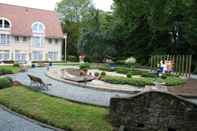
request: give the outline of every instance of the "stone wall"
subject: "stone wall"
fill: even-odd
[[[179,97],[170,94],[158,92],[145,92],[140,94],[133,97],[127,98],[113,98],[111,99],[110,112],[111,121],[114,128],[114,131],[197,131],[197,105],[187,101]]]

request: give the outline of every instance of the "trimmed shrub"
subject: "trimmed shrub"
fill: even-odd
[[[12,67],[20,67],[20,64],[16,63],[12,65],[14,66]]]
[[[185,84],[186,80],[183,79],[179,77],[175,77],[169,76],[171,77],[167,77],[164,81],[165,85],[168,86],[176,86]]]
[[[168,78],[169,77],[179,77],[179,75],[168,73],[164,73],[166,74],[162,74],[161,78],[164,79]]]
[[[126,65],[127,64],[130,65],[134,65],[136,62],[136,58],[132,57],[131,57],[125,60]]]
[[[131,71],[132,71],[132,69],[125,67],[116,67],[115,70],[117,73],[126,74]]]
[[[124,84],[136,86],[143,87],[147,85],[154,85],[154,79],[148,78],[131,78],[121,77],[105,76],[106,77],[102,78],[103,81],[108,82],[114,84],[121,84],[126,85]]]
[[[12,70],[8,68],[0,68],[0,75],[13,74],[14,73],[13,70]]]
[[[12,86],[12,80],[9,78],[0,78],[0,89],[8,88]]]
[[[88,63],[82,63],[84,64],[80,64],[80,69],[85,70],[86,70],[90,68],[90,64]]]
[[[127,78],[132,78],[132,72],[130,72],[127,74]]]
[[[106,76],[106,72],[101,72],[101,76]]]
[[[97,78],[100,74],[98,72],[95,72],[94,74]]]
[[[102,65],[98,67],[99,70],[112,72],[113,71],[114,71],[113,67],[112,69],[110,65],[105,65],[107,64],[103,65]]]

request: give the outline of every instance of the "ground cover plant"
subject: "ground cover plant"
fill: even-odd
[[[35,92],[31,90],[24,87],[18,86],[16,87],[9,88],[1,90],[0,91],[0,104],[4,105],[9,108],[17,112],[25,115],[29,117],[40,121],[51,125],[57,127],[67,130],[78,131],[110,131],[113,129],[112,128],[108,121],[107,121],[108,109],[104,108],[86,105],[74,103],[61,99],[53,97],[37,92]]]
[[[102,80],[109,83],[116,84],[130,85],[133,86],[143,87],[147,85],[155,85],[155,81],[156,82],[164,83],[164,85],[169,86],[177,86],[182,85],[187,81],[179,77],[176,77],[170,76],[164,79],[160,78],[161,77],[156,78],[150,77],[143,77],[141,76],[135,77],[130,74],[128,74],[127,77],[123,77],[119,76],[121,77],[113,76],[106,76],[102,77],[102,79],[100,80]]]
[[[0,66],[0,75],[12,74],[16,73],[20,71],[20,68],[16,66]]]

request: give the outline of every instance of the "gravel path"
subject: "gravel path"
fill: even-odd
[[[39,77],[46,83],[51,83],[52,85],[53,86],[49,87],[49,91],[45,91],[45,93],[55,96],[56,96],[79,102],[96,105],[109,107],[111,97],[119,96],[123,96],[124,97],[129,95],[130,94],[112,92],[100,91],[82,87],[71,85],[61,82],[48,78],[46,75],[47,72],[45,68],[37,68],[35,69],[29,69],[29,71],[28,72],[16,74],[11,76],[14,80],[20,81],[22,83],[26,85],[30,85],[30,81],[28,77],[27,78],[27,74],[31,74],[35,76]]]
[[[38,125],[27,120],[13,114],[4,110],[0,107],[0,131],[54,131],[54,130],[42,127]]]

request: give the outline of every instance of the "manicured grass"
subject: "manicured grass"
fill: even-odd
[[[0,91],[0,104],[2,104],[15,111],[25,115],[29,117],[40,121],[63,129],[72,129],[72,131],[111,131],[112,129],[111,125],[110,124],[107,120],[108,109],[97,107],[85,105],[74,103],[61,99],[60,99],[53,97],[37,92],[35,92],[24,87],[21,87],[17,86],[19,87],[14,87],[1,90]]]
[[[0,75],[11,74],[12,74],[16,73],[20,71],[20,68],[19,67],[9,66],[0,66]]]

